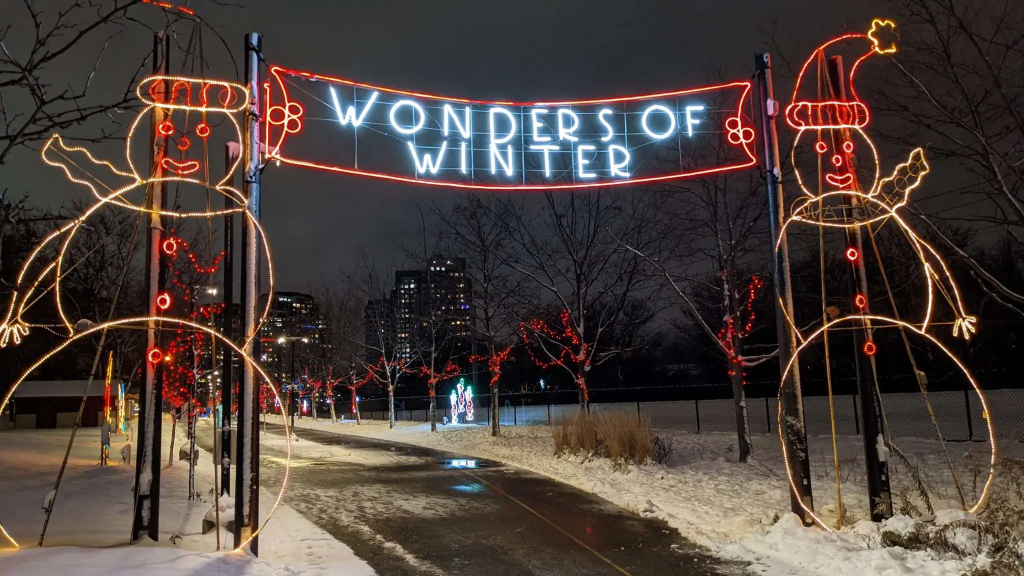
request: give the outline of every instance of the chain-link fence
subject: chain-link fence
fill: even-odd
[[[648,418],[653,428],[694,433],[736,431],[736,419],[733,401],[727,398],[709,398],[707,389],[694,387],[601,390],[591,392],[591,412],[618,411]],[[950,441],[985,441],[988,437],[986,418],[981,402],[973,391],[941,391],[929,393],[927,397],[943,437]],[[547,392],[499,395],[498,418],[502,426],[551,424],[573,416],[580,410],[576,391]],[[858,396],[850,394],[833,395],[831,411],[828,396],[804,396],[804,410],[807,432],[810,437],[829,435],[831,430],[830,411],[835,414],[836,430],[839,435],[860,435],[861,420]],[[888,430],[892,437],[934,439],[939,436],[921,393],[883,393],[882,404]],[[1024,441],[1024,419],[1019,417],[1024,407],[1024,389],[998,389],[985,392],[998,440]],[[777,398],[773,397],[747,397],[747,415],[751,432],[755,434],[776,433],[778,419]],[[429,397],[395,397],[395,418],[400,421],[429,422]],[[387,397],[361,400],[360,412],[363,419],[386,420],[388,416]],[[473,424],[489,425],[491,417],[491,395],[483,394],[473,396]],[[440,395],[437,399],[438,422],[452,418],[447,398]]]

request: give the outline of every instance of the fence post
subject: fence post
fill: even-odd
[[[699,405],[699,400],[695,399],[694,401],[695,407],[696,419],[697,429],[697,433],[700,434],[701,432],[700,418]]]
[[[973,420],[971,411],[969,391],[965,388],[964,393],[965,408],[967,417],[968,435],[968,441],[973,441]]]
[[[642,421],[642,417],[640,407],[640,403],[641,402],[637,401],[637,406],[638,424],[643,422]]]
[[[514,404],[510,404],[513,409],[513,414],[514,420],[513,425],[517,425],[517,412],[516,407]]]
[[[853,410],[855,426],[855,434],[860,434],[860,425],[856,394],[855,393],[851,395]]]
[[[767,431],[770,435],[771,432],[771,425],[770,410],[769,399],[767,395],[764,397],[765,403],[766,417]]]

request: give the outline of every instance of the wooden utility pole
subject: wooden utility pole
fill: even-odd
[[[755,55],[755,66],[758,85],[758,98],[765,152],[765,175],[771,235],[777,249],[774,253],[775,312],[777,325],[780,367],[784,372],[797,348],[795,333],[785,318],[793,318],[792,293],[787,238],[782,234],[785,211],[785,205],[781,179],[776,118],[779,112],[779,103],[774,99],[770,55],[762,53]],[[795,362],[782,386],[782,435],[789,458],[790,473],[796,493],[791,493],[791,508],[809,527],[814,520],[799,502],[803,500],[807,507],[813,509],[812,490],[808,457],[799,368],[799,362]]]
[[[137,445],[133,523],[131,537],[132,542],[139,540],[143,529],[154,542],[159,539],[160,458],[162,427],[162,393],[163,361],[157,322],[151,318],[148,323],[146,334],[145,378],[140,393],[141,406],[136,441]],[[157,127],[170,115],[167,109],[155,105],[152,109],[151,134],[150,183],[146,198],[149,223],[146,238],[146,263],[145,280],[148,315],[153,318],[159,314],[156,301],[166,282],[162,248],[163,238],[162,219],[159,211],[167,205],[161,160],[166,154],[166,140],[161,137]],[[153,55],[153,75],[168,75],[169,67],[170,36],[161,31],[155,35]],[[161,98],[165,101],[172,97],[167,81],[159,81]],[[158,351],[161,356],[155,363],[151,359]]]
[[[863,424],[861,428],[865,456],[871,519],[876,523],[893,515],[890,483],[886,459],[879,457],[879,446],[885,447],[883,423],[881,419],[874,356],[875,345],[871,333],[871,324],[869,320],[860,320],[860,328],[853,330],[856,381]],[[860,227],[846,228],[847,248],[857,251],[847,255],[849,267],[850,302],[854,301],[858,293],[864,295],[864,301],[858,312],[862,314],[871,314],[867,296],[867,283],[862,234]],[[841,56],[833,56],[828,61],[829,84],[833,98],[841,102],[846,102],[843,61]],[[851,198],[843,209],[855,220],[867,219],[863,209],[856,200]],[[855,157],[847,151],[844,160],[849,174],[853,176],[854,190],[859,190]],[[844,141],[850,141],[851,134],[848,129],[843,129],[842,134]],[[869,344],[872,348],[870,354],[866,348]],[[837,147],[836,154],[841,152]]]

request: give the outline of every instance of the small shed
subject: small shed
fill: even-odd
[[[36,381],[25,381],[16,389],[12,399],[11,414],[16,429],[45,429],[73,427],[83,398],[88,391],[82,422],[82,427],[97,427],[102,421],[105,403],[104,396],[104,380],[94,379],[90,388],[88,380]],[[112,390],[111,401],[112,414],[116,414],[117,392]]]

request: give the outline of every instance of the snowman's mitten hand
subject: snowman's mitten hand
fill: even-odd
[[[28,326],[19,320],[16,320],[8,323],[0,324],[0,349],[12,345],[16,346],[20,344],[23,338],[29,334]]]
[[[953,333],[954,337],[962,337],[966,340],[970,340],[972,336],[977,330],[975,325],[977,321],[976,317],[972,316],[963,316],[956,319],[953,329]]]
[[[901,206],[907,202],[909,195],[921,182],[923,177],[931,170],[920,147],[911,152],[907,162],[897,165],[891,175],[881,180],[878,184],[877,191],[884,197],[887,204],[894,208]]]

